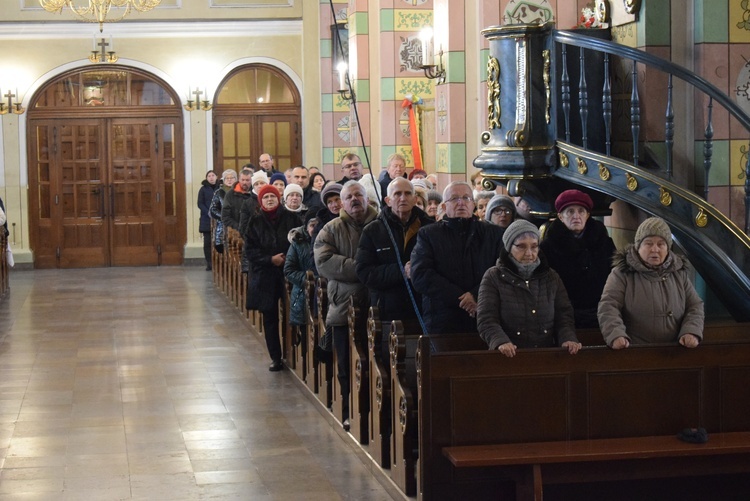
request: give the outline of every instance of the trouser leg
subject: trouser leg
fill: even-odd
[[[212,241],[210,232],[202,232],[203,238],[203,245],[204,257],[206,261],[207,269],[211,269],[212,265],[211,249]]]
[[[337,364],[337,376],[340,386],[343,406],[343,419],[347,419],[349,415],[350,374],[349,373],[350,360],[349,351],[349,331],[348,326],[333,326],[333,341],[336,352]]]
[[[270,310],[262,311],[263,315],[264,333],[267,347],[270,357],[273,362],[280,362],[282,357],[282,353],[279,335],[279,328],[278,307],[275,307]]]

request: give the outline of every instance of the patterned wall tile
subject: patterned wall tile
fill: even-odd
[[[728,29],[729,33],[729,41],[733,43],[750,43],[750,6],[746,2],[736,1],[729,1]]]
[[[406,94],[410,94],[424,98],[430,97],[434,97],[434,87],[433,82],[424,78],[396,78],[396,100],[400,101],[404,99]]]
[[[750,154],[750,140],[731,140],[729,150],[729,184],[733,186],[744,186],[746,178],[746,172],[748,157]]]
[[[465,143],[439,143],[436,145],[437,151],[437,172],[456,174],[466,174],[466,147]]]
[[[421,41],[417,34],[408,34],[404,33],[396,35],[398,46],[397,69],[399,73],[403,73],[424,74],[420,67],[422,63],[422,56]]]
[[[434,26],[432,10],[410,10],[394,9],[394,18],[393,31],[418,31],[427,26]]]
[[[623,45],[634,48],[637,47],[637,34],[638,24],[634,22],[618,26],[612,28],[611,32],[612,36],[612,40]]]

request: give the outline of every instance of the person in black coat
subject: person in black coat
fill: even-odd
[[[446,187],[443,195],[445,216],[438,222],[423,228],[418,233],[416,245],[411,255],[411,276],[414,287],[422,296],[425,323],[429,335],[447,333],[477,333],[476,312],[479,286],[485,271],[494,265],[502,247],[502,229],[479,219],[473,215],[474,205],[471,185],[465,182],[453,182]]]
[[[312,248],[312,235],[317,223],[314,213],[308,213],[305,218],[304,225],[294,229],[289,233],[288,237],[290,244],[283,270],[286,278],[292,285],[290,310],[290,324],[295,325],[306,325],[305,304],[306,300],[305,289],[306,272],[315,270]]]
[[[281,206],[278,190],[272,185],[264,185],[258,191],[261,210],[250,218],[244,235],[246,254],[251,267],[251,273],[248,283],[246,307],[250,310],[259,310],[263,315],[263,322],[266,345],[272,361],[269,371],[279,371],[283,368],[281,360],[282,354],[279,333],[278,301],[285,297],[285,289],[283,269],[290,244],[288,238],[289,232],[300,224],[299,218],[294,214],[289,212]]]
[[[612,258],[616,248],[603,223],[590,217],[593,202],[589,195],[578,190],[573,189],[562,192],[554,203],[559,217],[550,223],[545,233],[545,237],[540,246],[548,260],[549,266],[560,275],[574,309],[576,328],[598,328],[597,309],[604,287],[612,266]]]
[[[203,244],[204,257],[206,261],[206,270],[212,270],[211,251],[211,233],[210,208],[213,197],[215,192],[219,186],[218,178],[216,174],[213,170],[209,170],[206,175],[198,194],[197,205],[200,211],[199,227],[199,231],[203,236]]]

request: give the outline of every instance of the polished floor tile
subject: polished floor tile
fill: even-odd
[[[269,373],[265,345],[214,287],[210,275],[198,267],[97,269],[13,271],[10,294],[0,301],[0,501],[7,500],[282,500],[391,500],[390,489],[382,485],[349,437],[332,427],[331,421],[313,405],[289,372]]]

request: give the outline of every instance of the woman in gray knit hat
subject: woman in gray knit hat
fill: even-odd
[[[477,322],[479,334],[492,350],[498,349],[506,357],[514,357],[518,348],[550,347],[559,346],[566,348],[571,355],[577,353],[581,346],[575,334],[573,314],[573,309],[559,275],[549,267],[539,247],[540,232],[535,225],[525,220],[517,220],[507,228],[503,236],[503,248],[495,265],[485,273],[480,285],[477,312]]]
[[[637,229],[634,244],[615,254],[613,261],[614,267],[607,280],[598,308],[598,317],[601,331],[608,346],[614,349],[627,348],[630,344],[661,343],[677,342],[688,348],[697,347],[702,338],[704,319],[703,302],[695,290],[690,277],[688,263],[671,250],[672,242],[671,232],[666,222],[657,216],[645,220]]]

